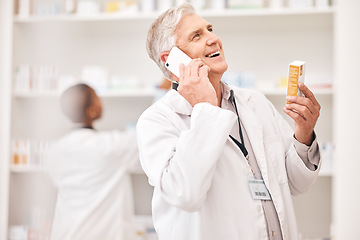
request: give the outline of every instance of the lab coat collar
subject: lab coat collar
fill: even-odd
[[[167,97],[169,101],[171,107],[175,112],[179,114],[191,116],[193,108],[189,102],[181,95],[175,90],[173,89],[168,92]],[[225,83],[221,81],[222,96],[223,100],[229,100],[230,96],[230,91],[233,90],[232,87],[229,86]],[[242,102],[244,101],[246,102],[249,100],[250,96],[248,92],[245,91],[236,97]]]
[[[230,100],[230,91],[233,90],[240,119],[247,133],[250,142],[252,147],[260,170],[264,181],[270,192],[272,190],[269,186],[269,179],[267,169],[267,165],[265,152],[264,145],[260,143],[264,142],[263,141],[262,126],[257,119],[254,111],[253,105],[249,103],[251,99],[250,91],[243,89],[236,89],[227,85],[227,84],[222,82],[222,90],[223,100],[228,101],[231,105]]]
[[[251,98],[250,91],[245,91],[240,89],[235,96],[237,102],[237,106],[240,119],[247,133],[252,148],[264,181],[271,194],[272,191],[269,182],[269,178],[267,168],[267,164],[265,151],[263,143],[264,141],[263,132],[263,128],[259,121],[258,121],[254,112],[253,104],[249,103]]]
[[[175,90],[173,89],[167,93],[167,97],[169,101],[171,107],[175,112],[179,114],[186,115],[190,116],[192,112],[193,108],[189,102],[181,95]]]

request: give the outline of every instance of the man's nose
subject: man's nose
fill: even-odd
[[[208,35],[207,41],[207,45],[212,45],[218,42],[219,40],[218,36],[215,34],[211,32],[209,32]]]

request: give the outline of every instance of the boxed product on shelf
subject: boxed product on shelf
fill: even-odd
[[[206,7],[206,1],[204,0],[189,0],[189,1],[193,6],[195,9],[200,10],[205,9]]]
[[[314,89],[327,89],[332,88],[333,84],[331,79],[327,77],[317,76],[310,76],[312,77],[307,77],[306,84],[309,88]]]
[[[287,3],[289,8],[309,8],[314,6],[313,4],[313,0],[288,0]]]
[[[85,66],[82,68],[81,77],[81,81],[83,81],[91,86],[98,92],[102,92],[108,89],[109,85],[108,83],[109,75],[109,69],[105,67],[101,66]]]
[[[90,85],[99,93],[112,92],[126,90],[138,90],[143,87],[136,74],[118,75],[109,75],[110,71],[108,67],[102,66],[84,66],[79,77],[78,77],[73,74],[64,74],[60,75],[57,66],[44,65],[38,66],[23,64],[16,68],[15,74],[15,79],[13,87],[15,96],[27,96],[30,94],[41,94],[53,94],[56,96],[62,93],[64,90],[73,85],[81,82]]]
[[[14,166],[29,167],[42,167],[46,160],[46,156],[50,143],[46,141],[25,140],[21,139],[13,139],[12,142],[12,147],[11,152],[12,154],[11,163]]]
[[[145,0],[140,3],[138,1],[132,0],[119,0],[117,1],[107,1],[105,4],[105,12],[111,13],[115,12],[130,13],[135,13],[139,11],[140,9],[145,12],[154,11],[155,7],[155,4],[153,0]]]
[[[51,223],[51,218],[49,213],[44,209],[38,207],[34,207],[30,209],[29,215],[29,219],[30,223],[25,225],[13,225],[9,226],[9,234],[8,239],[11,240],[46,240],[50,239]]]
[[[62,6],[60,2],[44,2],[46,3],[41,3],[36,6],[34,14],[38,16],[49,16],[62,14],[61,13]]]
[[[82,15],[91,14],[95,14],[100,13],[100,5],[99,1],[91,0],[78,0],[76,9],[77,9],[76,13]]]
[[[265,5],[265,1],[263,0],[228,0],[228,8],[263,8]]]
[[[152,218],[151,216],[136,215],[134,219],[133,225],[135,237],[136,240],[157,240],[158,238],[155,230],[153,225]]]
[[[9,227],[8,239],[11,240],[28,240],[28,227],[23,225],[13,225]]]
[[[24,64],[16,67],[14,90],[18,92],[39,91],[37,92],[46,91],[52,91],[57,89],[58,77],[58,67],[50,65],[44,65],[36,66]]]
[[[210,4],[210,8],[216,10],[222,10],[226,9],[227,5],[227,1],[225,0],[211,0]]]
[[[163,12],[167,10],[168,8],[172,7],[172,2],[168,0],[157,0],[156,6],[157,4],[157,10],[161,12]]]
[[[255,88],[255,76],[253,72],[225,72],[224,76],[223,77],[223,81],[227,83],[228,84],[242,88]]]
[[[30,146],[30,142],[27,140],[13,140],[12,143],[12,164],[14,165],[18,165],[25,166],[29,165],[29,162],[31,153]]]
[[[112,90],[132,89],[136,89],[139,88],[139,81],[136,75],[131,75],[121,76],[115,76],[115,75],[111,77],[110,80],[109,88]]]
[[[315,0],[315,7],[320,8],[328,8],[330,5],[330,0]]]
[[[19,17],[23,17],[25,18],[30,16],[31,12],[31,4],[30,0],[18,0],[16,1],[15,2],[15,8],[16,12]]]
[[[156,1],[154,0],[141,0],[140,3],[140,10],[143,12],[151,12],[155,11],[156,7]]]

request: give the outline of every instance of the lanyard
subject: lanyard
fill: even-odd
[[[234,95],[233,90],[230,90],[230,100],[234,106],[237,116],[238,124],[239,128],[239,132],[241,143],[235,139],[235,138],[230,135],[229,135],[230,137],[236,144],[240,149],[247,160],[248,160],[249,157],[247,149],[246,149],[244,141],[241,127],[240,120],[238,112]]]
[[[239,128],[239,132],[241,143],[233,137],[234,136],[229,135],[232,140],[233,140],[240,149],[247,160],[248,160],[249,157],[248,152],[245,146],[242,132],[239,115],[238,112],[234,95],[233,90],[230,90],[230,100],[232,103],[235,109],[237,116],[238,124]],[[176,90],[177,90],[178,84],[177,82],[173,82],[172,84],[172,88]]]

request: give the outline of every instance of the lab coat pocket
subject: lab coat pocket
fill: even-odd
[[[285,164],[285,156],[286,154],[282,136],[280,135],[272,135],[274,136],[265,137],[264,139],[264,143],[267,159],[269,169],[269,171],[272,166],[273,170],[278,179],[280,185],[281,184],[286,184],[288,181]]]

